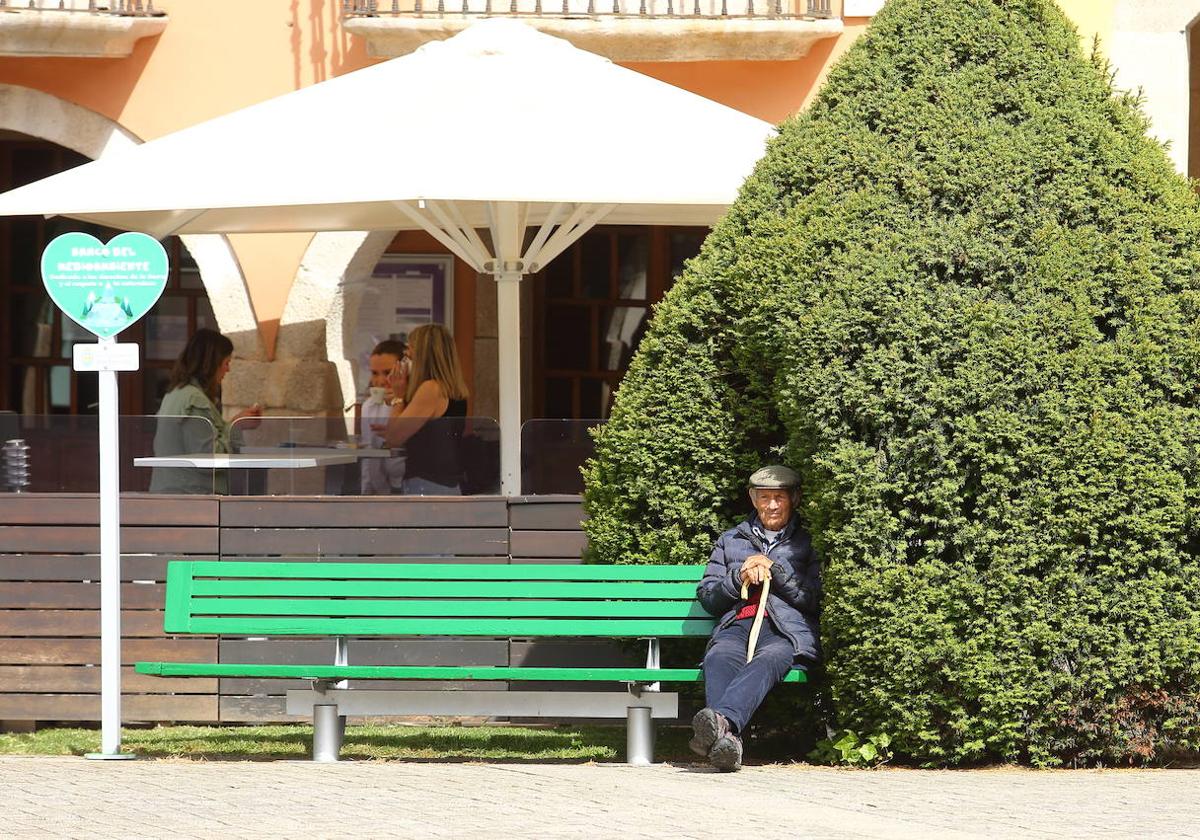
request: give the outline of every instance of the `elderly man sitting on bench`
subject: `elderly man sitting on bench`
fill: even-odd
[[[698,599],[707,611],[720,619],[708,645],[703,664],[707,705],[692,720],[694,736],[688,744],[695,753],[706,756],[716,769],[727,772],[739,770],[742,762],[742,734],[765,695],[794,668],[806,669],[820,657],[818,623],[821,593],[820,566],[808,533],[799,525],[795,512],[799,496],[799,476],[788,467],[775,465],[758,470],[749,479],[749,494],[756,513],[719,537],[697,590]]]

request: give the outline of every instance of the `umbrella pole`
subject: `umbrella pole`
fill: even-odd
[[[497,284],[499,425],[500,429],[501,493],[509,497],[521,494],[520,455],[521,401],[520,312],[520,287],[522,276],[520,271],[501,271],[494,274]]]
[[[522,247],[525,230],[525,211],[518,202],[493,202],[488,208],[490,230],[494,256],[490,268],[497,283],[497,318],[501,488],[501,494],[512,497],[521,494],[520,430],[521,418],[520,287],[526,265],[522,257]]]

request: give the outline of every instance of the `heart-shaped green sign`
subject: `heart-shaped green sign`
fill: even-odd
[[[166,286],[169,270],[169,260],[163,246],[154,238],[142,233],[122,233],[105,245],[89,234],[73,232],[59,235],[47,245],[42,255],[41,268],[44,285],[51,299],[69,317],[85,329],[102,338],[112,337],[135,322],[154,306]]]

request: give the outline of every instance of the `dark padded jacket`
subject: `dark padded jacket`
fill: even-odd
[[[767,607],[767,617],[778,631],[792,641],[796,656],[805,664],[813,664],[820,660],[819,620],[821,594],[820,564],[808,533],[801,528],[793,516],[780,539],[769,551],[763,551],[761,541],[751,528],[757,518],[755,514],[718,538],[697,591],[698,600],[709,613],[719,617],[718,630],[732,624],[740,605],[740,569],[747,558],[755,554],[765,554],[773,561]]]

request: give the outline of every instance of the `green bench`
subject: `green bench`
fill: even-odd
[[[168,564],[164,626],[166,633],[261,637],[333,637],[336,641],[334,663],[280,664],[136,662],[138,674],[172,676],[310,679],[313,688],[287,691],[288,714],[313,714],[315,760],[337,760],[347,715],[411,715],[627,718],[628,761],[635,764],[652,762],[653,718],[678,718],[678,695],[659,691],[659,682],[692,683],[702,680],[700,668],[660,668],[659,641],[664,638],[708,637],[715,623],[694,597],[703,566],[590,566],[555,564],[504,564],[179,561]],[[534,666],[350,665],[349,649],[352,639],[374,637],[486,637],[506,639],[647,639],[646,667]],[[385,690],[345,687],[345,680],[431,680],[626,684],[627,691],[539,690]],[[804,682],[804,672],[793,669],[786,680]]]

